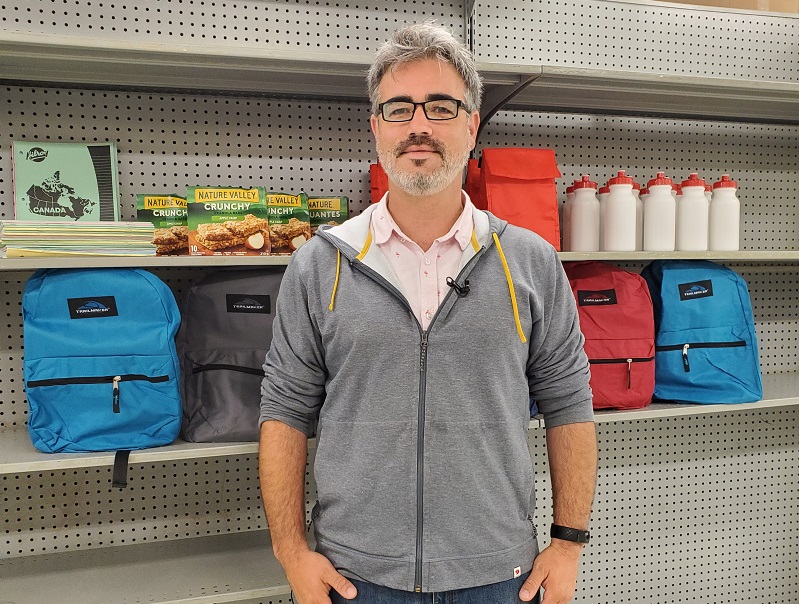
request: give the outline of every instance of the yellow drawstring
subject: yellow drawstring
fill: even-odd
[[[471,239],[471,243],[473,248],[476,253],[480,250],[480,245],[478,241],[474,229],[472,232]]]
[[[371,245],[372,241],[372,235],[371,230],[367,233],[367,237],[363,247],[357,257],[358,260],[362,260],[367,253]]]
[[[515,292],[507,262],[498,238],[497,233],[491,233],[496,244],[504,270],[509,289],[510,295],[517,331],[522,342],[522,343],[526,343],[526,338],[523,332],[518,312],[518,308],[516,300]]]
[[[336,274],[330,303],[329,307],[329,311],[333,311],[335,298],[339,281],[340,270],[341,262],[341,253],[339,249],[337,252],[337,257]]]
[[[339,281],[341,262],[341,253],[338,249],[337,254],[336,276],[329,306],[329,311],[333,311],[334,307],[335,298]],[[372,243],[372,236],[371,231],[369,231],[363,247],[357,258],[358,260],[362,260],[367,253]]]

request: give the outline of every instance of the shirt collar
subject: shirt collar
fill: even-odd
[[[388,209],[388,193],[386,193],[374,209],[371,218],[371,224],[374,244],[381,245],[387,242],[393,234],[404,239],[410,239],[401,230],[392,217]],[[443,243],[451,239],[455,239],[462,251],[470,244],[474,228],[473,205],[467,194],[462,191],[463,210],[448,233],[436,240]]]

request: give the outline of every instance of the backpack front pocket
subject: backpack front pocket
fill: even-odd
[[[171,443],[177,436],[180,413],[178,386],[172,356],[82,357],[38,359],[25,364],[26,390],[30,409],[28,425],[34,445],[42,451],[108,451],[137,449]]]
[[[258,419],[260,412],[260,388],[264,375],[263,366],[266,350],[247,350],[235,351],[213,350],[188,352],[183,366],[190,369],[183,375],[184,393],[184,415],[182,431],[183,438],[192,442],[250,442],[258,440]]]
[[[753,402],[763,397],[756,348],[751,344],[748,332],[730,327],[693,329],[682,332],[668,332],[661,334],[656,349],[656,380],[655,397],[662,399],[700,403],[732,403]]]
[[[591,376],[590,383],[593,395],[593,405],[595,409],[630,409],[644,407],[651,402],[654,386],[654,366],[655,354],[653,341],[646,339],[634,339],[630,340],[586,340],[585,350],[589,359]]]

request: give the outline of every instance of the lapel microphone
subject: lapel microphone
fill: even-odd
[[[455,290],[458,297],[463,298],[469,293],[470,289],[469,280],[465,280],[464,285],[460,287],[455,280],[450,277],[446,277],[446,284]]]

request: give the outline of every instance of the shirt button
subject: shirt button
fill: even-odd
[[[428,265],[432,264],[431,263],[431,260],[428,258],[425,259],[425,264]]]
[[[432,313],[428,310],[427,312],[426,310],[425,316],[428,320],[431,319],[432,319]]]

